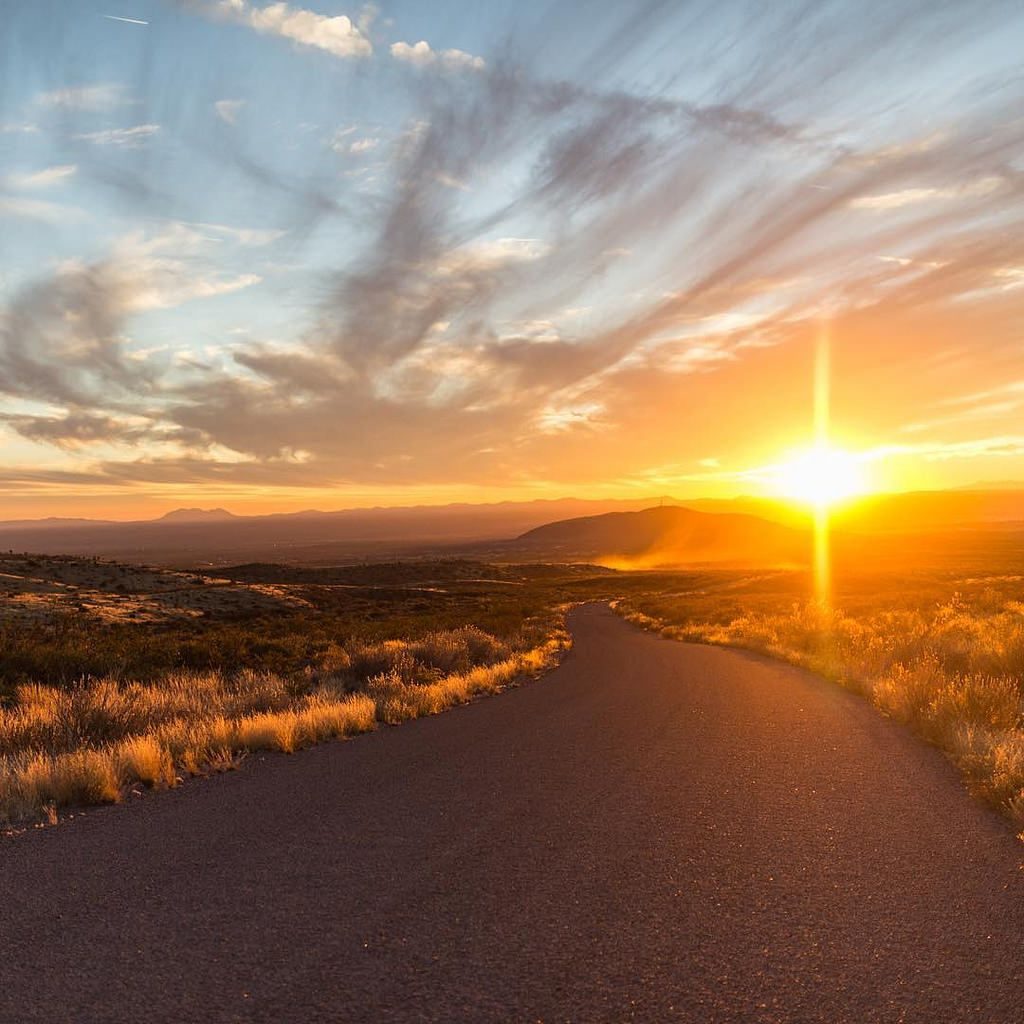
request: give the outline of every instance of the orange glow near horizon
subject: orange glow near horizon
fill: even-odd
[[[816,340],[814,364],[813,398],[814,408],[814,442],[812,446],[795,453],[786,461],[776,467],[773,477],[774,487],[781,496],[813,506],[817,510],[822,510],[845,500],[864,494],[869,488],[861,457],[830,444],[831,371],[831,328],[827,320],[822,322]]]
[[[776,490],[784,497],[811,506],[813,510],[813,571],[815,599],[824,606],[829,606],[831,590],[831,563],[829,511],[833,505],[864,493],[867,489],[867,479],[860,459],[851,453],[832,446],[830,440],[831,341],[829,323],[824,321],[816,338],[813,391],[814,411],[814,445],[799,452],[776,468],[773,479]]]
[[[831,334],[826,320],[819,333],[816,346],[814,388],[814,406],[816,450],[817,455],[804,475],[805,480],[812,476],[816,467],[818,476],[814,485],[818,500],[815,507],[814,528],[814,572],[815,596],[820,604],[827,607],[830,603],[831,587],[831,558],[828,509],[833,500],[849,495],[851,484],[856,484],[856,476],[851,473],[849,459],[832,452],[828,445],[831,389]]]

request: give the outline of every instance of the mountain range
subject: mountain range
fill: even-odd
[[[807,564],[810,512],[787,502],[762,498],[696,499],[682,504],[671,498],[647,498],[627,500],[556,500],[319,511],[253,516],[236,515],[225,509],[181,508],[152,520],[121,522],[74,519],[49,519],[0,522],[0,549],[104,557],[171,565],[219,565],[260,560],[329,564],[333,562],[468,553],[496,559],[590,560],[629,568],[705,563],[764,565]],[[870,495],[833,511],[831,521],[838,548],[853,551],[866,547],[854,539],[874,536],[873,547],[896,551],[927,542],[940,551],[948,534],[1005,532],[1010,545],[1024,528],[1024,489],[988,489]]]

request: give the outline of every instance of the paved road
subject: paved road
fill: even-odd
[[[1024,1018],[1024,849],[1000,821],[968,799],[946,763],[854,698],[803,673],[738,653],[673,643],[636,631],[604,608],[586,607],[571,617],[577,645],[561,668],[541,681],[449,713],[261,764],[0,843],[0,1021],[7,1022],[444,1022],[627,1021],[1019,1024]]]

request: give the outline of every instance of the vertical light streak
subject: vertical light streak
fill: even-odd
[[[826,450],[829,440],[831,340],[829,322],[824,319],[820,325],[816,341],[814,375],[814,427],[815,445],[822,450]],[[814,551],[813,566],[815,599],[824,608],[830,607],[831,589],[831,557],[829,531],[829,515],[827,503],[822,502],[815,507],[813,528],[814,540]]]
[[[819,504],[814,511],[814,590],[816,602],[823,608],[828,609],[831,603],[831,561],[828,507]]]
[[[830,363],[831,349],[830,326],[828,320],[823,320],[820,324],[816,342],[814,373],[814,435],[816,445],[820,448],[826,448],[829,440],[830,391]]]

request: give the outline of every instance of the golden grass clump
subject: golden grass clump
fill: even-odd
[[[433,633],[415,642],[392,640],[357,647],[350,653],[335,643],[329,647],[326,667],[291,678],[245,669],[231,676],[218,672],[174,672],[151,684],[101,679],[61,688],[34,684],[18,687],[13,705],[0,709],[0,823],[54,818],[56,810],[72,805],[119,801],[124,788],[140,783],[150,788],[172,787],[181,775],[198,775],[233,768],[247,752],[267,750],[289,753],[312,744],[372,730],[377,725],[435,713],[550,666],[567,644],[567,635],[559,630],[540,646],[515,652],[509,645],[473,627]]]
[[[90,750],[80,750],[55,756],[39,753],[21,756],[0,765],[0,806],[9,819],[32,816],[43,816],[47,808],[58,808],[78,804],[93,804],[117,802],[122,792],[109,752]]]
[[[236,744],[243,749],[252,751],[261,750],[279,750],[289,754],[296,749],[296,721],[294,712],[284,711],[255,714],[239,720],[235,728]]]
[[[118,774],[123,782],[129,785],[136,781],[141,782],[150,788],[175,785],[176,778],[174,762],[167,747],[153,735],[133,737],[119,744],[113,752],[113,757],[118,769]]]
[[[483,693],[495,692],[518,678],[536,674],[552,666],[569,645],[569,635],[559,628],[543,645],[512,655],[494,663],[476,666],[466,671],[445,676],[433,682],[409,683],[394,669],[370,679],[366,690],[376,704],[378,720],[387,724],[395,724],[408,719],[434,714],[470,700]]]

